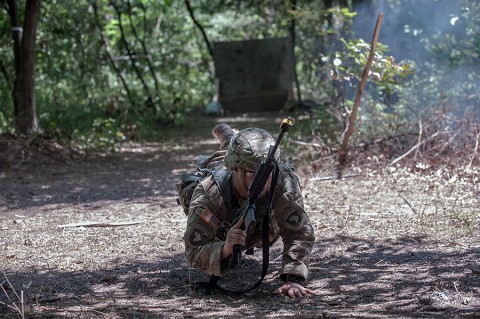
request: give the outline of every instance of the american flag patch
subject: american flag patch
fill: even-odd
[[[216,228],[219,222],[218,218],[211,212],[207,209],[206,209],[201,213],[200,218],[203,220],[212,228]]]

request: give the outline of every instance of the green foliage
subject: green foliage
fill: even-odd
[[[108,118],[106,119],[102,118],[98,118],[93,121],[92,130],[85,134],[83,134],[76,130],[73,132],[73,136],[83,145],[87,148],[91,149],[95,149],[108,150],[115,151],[119,149],[120,143],[126,140],[126,138],[115,119]]]
[[[306,40],[299,44],[302,50],[298,52],[298,65],[299,77],[305,99],[316,101],[318,105],[313,110],[313,117],[309,125],[305,126],[305,133],[311,132],[321,135],[323,139],[330,143],[338,142],[347,121],[370,51],[370,44],[361,39],[355,38],[350,31],[353,17],[356,15],[347,8],[334,7],[330,8],[315,7],[314,4],[302,8],[295,14],[299,22],[298,31],[299,37]],[[394,57],[387,55],[388,47],[378,42],[370,72],[367,89],[363,91],[361,110],[357,124],[357,138],[362,139],[371,138],[380,134],[391,134],[398,126],[388,123],[398,123],[399,119],[404,118],[406,109],[394,103],[406,83],[415,71],[412,63],[402,62],[396,62]]]
[[[210,101],[215,89],[213,62],[201,32],[191,19],[183,1],[126,0],[113,2],[105,0],[75,1],[52,0],[42,3],[36,46],[36,95],[37,109],[43,130],[77,139],[88,146],[114,149],[125,139],[163,136],[172,124],[182,126],[191,114],[198,115]],[[303,101],[312,101],[310,117],[305,122],[303,134],[320,134],[325,141],[336,143],[344,128],[369,54],[370,44],[354,35],[351,29],[356,14],[351,7],[327,7],[323,1],[298,1],[294,11],[289,0],[251,2],[227,0],[190,1],[195,17],[202,26],[211,42],[288,36],[292,18],[296,23],[296,65]],[[367,86],[362,95],[361,111],[358,117],[357,140],[412,128],[417,113],[436,104],[442,96],[448,96],[450,103],[459,105],[463,96],[478,95],[480,43],[480,5],[475,0],[462,0],[462,11],[450,21],[455,24],[455,33],[439,33],[420,40],[437,59],[423,63],[416,61],[401,61],[390,55],[388,46],[378,43]],[[0,133],[11,131],[14,113],[11,95],[14,77],[10,19],[0,19],[0,61],[6,71],[0,75],[0,93],[3,98],[0,110]],[[401,14],[402,1],[372,1],[372,5],[388,5]],[[445,76],[456,72],[464,74],[464,81],[458,81],[459,77]],[[405,26],[414,18],[405,15]],[[418,19],[417,24],[427,23]]]
[[[199,48],[191,41],[194,27],[186,14],[182,3],[142,1],[143,7],[136,1],[124,2],[118,6],[119,18],[114,7],[106,1],[96,1],[97,9],[96,16],[92,4],[83,2],[69,1],[64,5],[44,5],[43,17],[40,22],[37,45],[37,106],[43,129],[47,131],[57,131],[69,135],[75,132],[88,135],[92,130],[98,137],[98,119],[102,117],[107,121],[111,116],[124,127],[141,127],[143,134],[149,134],[162,124],[169,123],[178,118],[177,114],[188,112],[204,105],[211,97],[211,77],[208,56],[199,53]],[[113,63],[117,64],[118,72],[113,68]],[[112,101],[115,101],[115,107],[111,108]],[[122,75],[127,86],[123,86]],[[127,4],[131,3],[130,12]]]
[[[480,19],[480,2],[469,0],[463,0],[460,14],[451,18],[450,23],[454,28],[455,33],[439,34],[435,35],[427,41],[426,48],[433,53],[437,60],[447,67],[468,66],[474,66],[478,65],[478,60],[480,56],[480,27],[478,22]]]
[[[406,62],[400,63],[396,63],[394,57],[384,54],[388,51],[388,47],[378,42],[370,70],[368,89],[363,95],[362,111],[359,116],[358,121],[358,129],[360,138],[366,139],[370,139],[380,135],[390,135],[397,132],[398,124],[402,122],[406,117],[406,109],[399,104],[395,103],[409,78],[415,73],[412,64]],[[358,87],[370,53],[370,44],[368,44],[361,39],[348,41],[342,40],[345,46],[345,49],[336,53],[332,68],[335,79],[352,87]],[[346,108],[349,112],[353,106],[353,99],[351,98],[346,100]]]
[[[450,21],[453,29],[452,33],[439,34],[434,36],[426,41],[426,49],[432,53],[433,60],[432,63],[427,65],[425,73],[431,74],[437,85],[431,92],[440,96],[449,96],[450,103],[457,104],[457,109],[461,110],[462,106],[470,106],[464,103],[466,97],[478,95],[480,79],[479,68],[478,62],[480,57],[480,27],[478,21],[480,21],[480,2],[469,0],[463,0],[461,10],[458,16],[453,16]]]
[[[7,133],[12,125],[4,115],[1,111],[0,114],[0,134],[2,134]]]

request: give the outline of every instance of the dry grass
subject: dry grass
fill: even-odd
[[[3,271],[4,282],[0,283],[0,288],[7,300],[6,302],[0,301],[0,305],[2,305],[9,309],[18,314],[21,319],[25,318],[24,300],[23,289],[18,294],[15,288],[10,281],[5,273]],[[12,294],[11,294],[7,291],[12,291]]]

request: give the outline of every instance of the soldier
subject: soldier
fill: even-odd
[[[188,211],[187,229],[184,234],[185,252],[188,261],[193,267],[210,275],[221,277],[230,269],[235,267],[234,247],[239,244],[244,252],[261,246],[261,220],[271,206],[269,234],[269,240],[272,245],[280,236],[284,243],[282,266],[278,274],[283,283],[273,294],[284,294],[292,298],[317,294],[304,286],[307,279],[310,256],[315,240],[313,229],[305,211],[298,178],[288,165],[280,162],[280,153],[278,149],[274,156],[279,168],[277,183],[273,183],[271,175],[257,202],[255,215],[257,222],[254,233],[248,237],[242,228],[243,218],[236,220],[238,210],[243,204],[247,197],[249,187],[260,164],[266,157],[271,146],[275,144],[275,140],[267,131],[257,128],[247,128],[235,134],[227,124],[219,124],[212,132],[220,141],[223,150],[212,156],[217,159],[215,174],[210,174],[203,178],[195,188]],[[270,189],[271,184],[276,184],[270,203],[270,196],[266,196]],[[219,153],[223,159],[222,166],[218,168]]]

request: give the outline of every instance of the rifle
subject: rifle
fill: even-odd
[[[248,236],[252,235],[257,224],[255,216],[256,206],[256,202],[267,182],[272,172],[275,168],[277,164],[275,160],[275,154],[284,135],[294,123],[293,118],[289,117],[282,121],[279,134],[274,145],[270,147],[268,155],[266,159],[262,161],[256,172],[248,191],[247,199],[240,210],[239,218],[244,217],[244,224],[243,226]],[[234,254],[239,254],[241,250],[241,245],[234,245]]]

